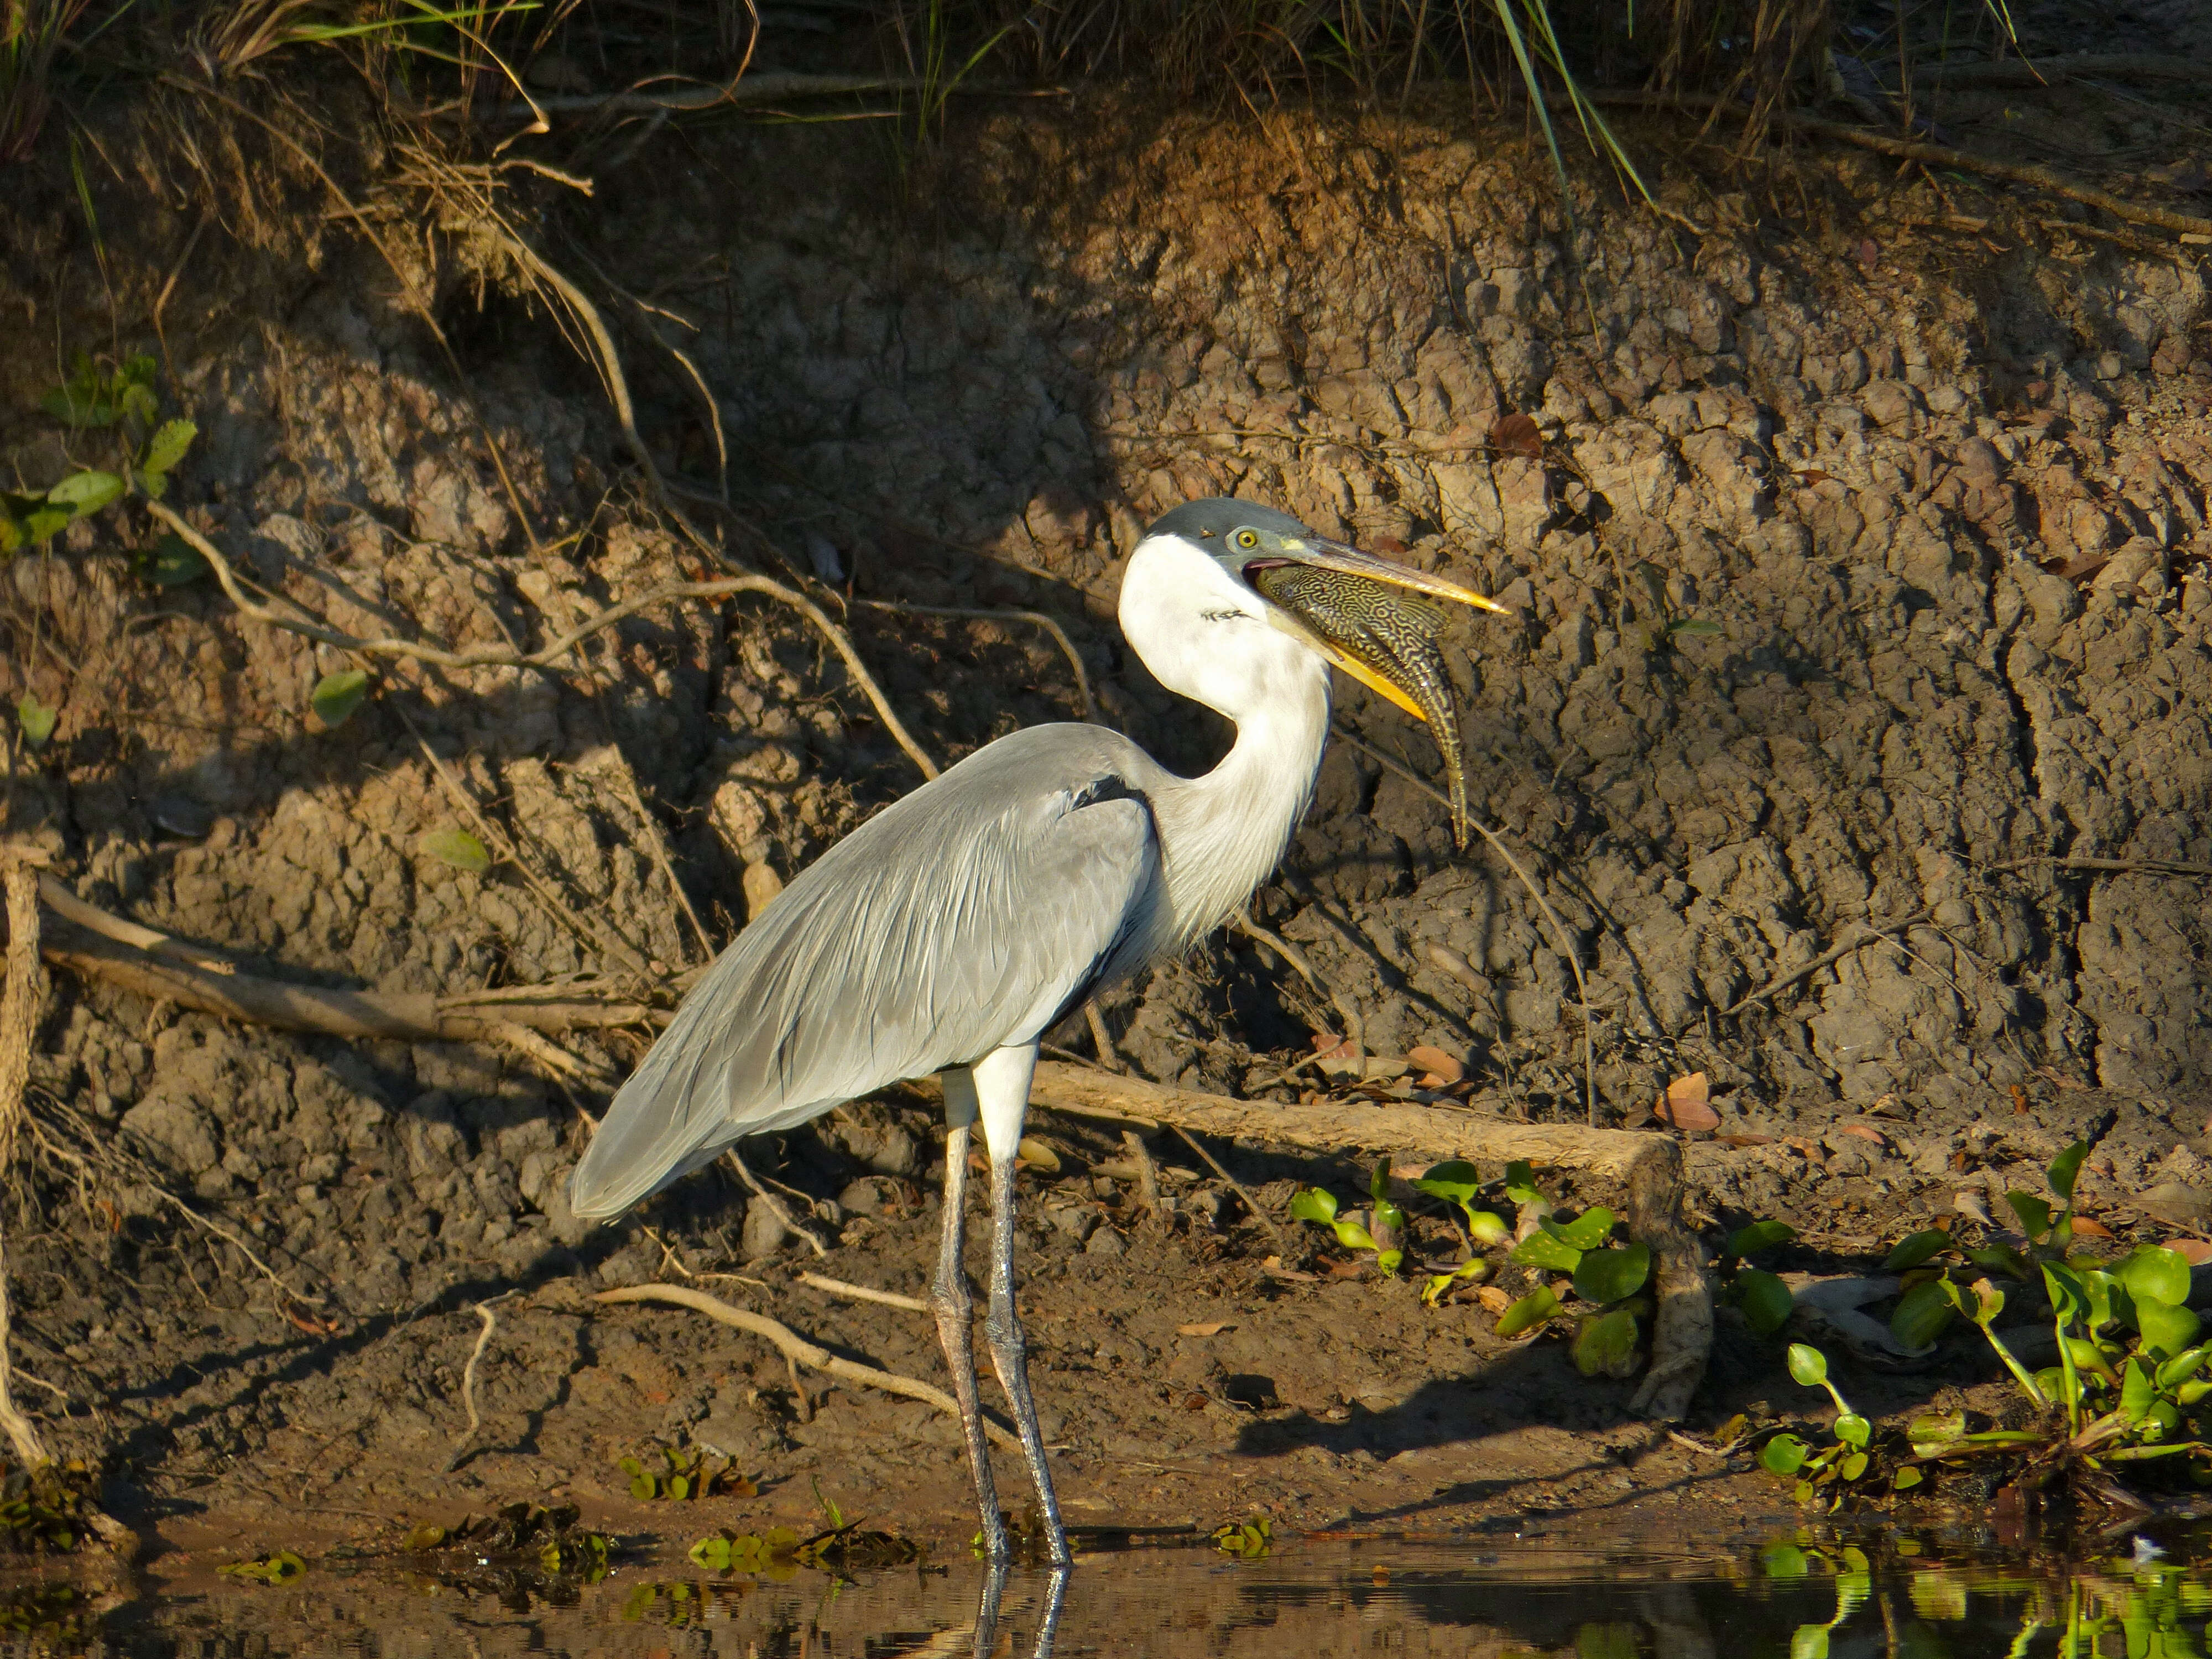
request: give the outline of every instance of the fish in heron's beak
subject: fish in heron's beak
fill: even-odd
[[[1507,615],[1504,606],[1456,583],[1317,538],[1289,556],[1255,559],[1243,566],[1246,579],[1288,619],[1283,625],[1303,631],[1333,665],[1429,725],[1442,753],[1446,771],[1455,846],[1465,850],[1470,832],[1461,738],[1442,649],[1438,642],[1445,613],[1426,596],[1432,596]]]

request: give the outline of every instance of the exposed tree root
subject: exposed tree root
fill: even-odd
[[[613,1289],[596,1294],[592,1300],[604,1304],[654,1302],[690,1308],[720,1322],[766,1339],[790,1361],[844,1380],[925,1401],[957,1419],[960,1407],[951,1395],[927,1382],[842,1358],[809,1341],[774,1319],[732,1305],[707,1293],[684,1286],[653,1284]],[[1019,1450],[1019,1439],[987,1417],[983,1426],[994,1444],[1009,1450]]]

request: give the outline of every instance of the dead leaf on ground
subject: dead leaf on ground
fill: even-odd
[[[1332,1263],[1327,1267],[1327,1275],[1331,1278],[1341,1279],[1361,1278],[1365,1271],[1365,1261],[1355,1260]]]
[[[1846,1124],[1839,1126],[1838,1133],[1868,1140],[1878,1146],[1886,1146],[1888,1143],[1887,1138],[1880,1130],[1863,1124]]]
[[[1654,1108],[1655,1116],[1680,1130],[1700,1131],[1716,1129],[1722,1120],[1709,1104],[1708,1075],[1701,1071],[1671,1081]]]
[[[2112,1240],[2114,1237],[2112,1231],[2101,1223],[2091,1218],[2078,1215],[2074,1218],[2072,1226],[2075,1236]]]
[[[1314,1033],[1310,1040],[1317,1058],[1326,1060],[1351,1057],[1353,1052],[1352,1045],[1347,1038],[1328,1033]]]
[[[2030,1103],[2025,1091],[2018,1083],[2008,1085],[2015,1115],[2027,1115],[2030,1109]]]
[[[1717,1144],[1731,1147],[1741,1148],[1774,1144],[1775,1137],[1755,1133],[1733,1133],[1715,1137]]]
[[[1024,1137],[1018,1142],[1016,1162],[1046,1173],[1058,1174],[1061,1168],[1061,1162],[1055,1151],[1048,1143],[1035,1138]]]
[[[1502,453],[1518,456],[1533,460],[1540,459],[1543,453],[1543,441],[1540,429],[1534,418],[1522,412],[1502,416],[1492,427],[1488,434],[1490,447]]]
[[[1316,1282],[1317,1275],[1286,1267],[1279,1255],[1269,1255],[1261,1263],[1261,1271],[1277,1279],[1296,1282]]]
[[[1441,1049],[1427,1045],[1417,1045],[1409,1051],[1407,1058],[1413,1066],[1425,1073],[1420,1081],[1423,1087],[1446,1087],[1462,1080],[1465,1075],[1465,1067],[1462,1062]]]
[[[2166,1241],[2164,1247],[2183,1256],[2193,1267],[2212,1262],[2212,1241],[2196,1238],[2176,1238]]]
[[[1830,481],[1832,475],[1816,469],[1807,469],[1797,472],[1793,476],[1798,483],[1806,487],[1813,487]]]
[[[1483,1285],[1476,1292],[1477,1300],[1493,1314],[1502,1315],[1512,1304],[1513,1298],[1506,1291],[1496,1285]]]
[[[1210,1337],[1237,1328],[1233,1322],[1218,1321],[1183,1324],[1177,1328],[1177,1334],[1183,1336],[1202,1338]]]

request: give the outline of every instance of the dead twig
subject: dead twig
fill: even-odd
[[[1722,1012],[1721,1018],[1729,1017],[1867,945],[1884,939],[1889,934],[1929,921],[1932,913],[1924,908],[1893,921],[1879,925],[1860,924],[1857,932],[1840,944],[1797,968],[1778,976]]]
[[[1160,1196],[1157,1169],[1142,1137],[1134,1128],[1124,1128],[1121,1138],[1135,1170],[1139,1201],[1147,1211],[1158,1212]]]
[[[754,1196],[766,1206],[770,1212],[787,1231],[804,1239],[817,1256],[826,1256],[829,1249],[811,1229],[798,1221],[778,1196],[753,1173],[733,1146],[726,1152],[725,1157]]]
[[[451,1474],[459,1468],[472,1452],[482,1425],[476,1395],[479,1365],[498,1325],[493,1305],[512,1291],[475,1304],[473,1308],[483,1325],[465,1369],[462,1385],[463,1401],[469,1425],[460,1437],[444,1472]]]
[[[1084,1011],[1094,1045],[1097,1064],[1110,1071],[1119,1071],[1124,1068],[1096,1000],[1085,1001]]]
[[[925,1382],[844,1359],[809,1341],[773,1318],[733,1306],[709,1294],[684,1286],[653,1284],[613,1289],[596,1294],[592,1299],[602,1304],[659,1303],[690,1308],[726,1325],[763,1337],[773,1344],[789,1363],[807,1367],[844,1380],[924,1401],[957,1419],[960,1407],[951,1395]],[[983,1427],[994,1443],[1007,1449],[1019,1449],[1018,1438],[987,1417]]]
[[[803,1272],[797,1275],[799,1282],[834,1296],[927,1314],[933,1312],[930,1304],[922,1298],[858,1285],[809,1272]]]
[[[2094,872],[2137,873],[2188,878],[2212,878],[2212,865],[2160,859],[2126,860],[2089,857],[2040,856],[1978,866],[1984,871],[2015,871],[2027,868],[2048,867]]]
[[[1364,1024],[1354,1005],[1333,985],[1322,981],[1299,948],[1255,921],[1248,908],[1241,908],[1231,919],[1231,927],[1279,955],[1300,977],[1314,994],[1328,1000],[1344,1024],[1343,1036],[1350,1040],[1356,1053],[1364,1055]],[[1297,1060],[1271,1080],[1278,1084],[1321,1057],[1319,1052]]]
[[[1170,1124],[1174,1131],[1237,1196],[1249,1213],[1259,1220],[1276,1246],[1279,1254],[1291,1254],[1290,1242],[1273,1219],[1247,1190],[1197,1139],[1180,1124]]]
[[[851,95],[912,93],[935,98],[953,91],[963,94],[1017,97],[1066,96],[1064,89],[1032,88],[985,82],[960,82],[949,86],[915,78],[763,70],[749,73],[726,82],[685,86],[665,91],[647,91],[638,86],[603,94],[540,95],[530,102],[512,102],[477,112],[461,106],[435,112],[439,116],[492,125],[537,122],[546,115],[569,114],[600,116],[684,113],[727,108],[757,108],[786,102]]]

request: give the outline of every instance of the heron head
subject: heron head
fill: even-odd
[[[1259,600],[1259,616],[1334,665],[1431,726],[1443,757],[1451,794],[1455,841],[1464,847],[1468,827],[1461,746],[1439,638],[1444,617],[1437,599],[1505,614],[1503,605],[1455,582],[1365,553],[1319,534],[1289,515],[1255,503],[1213,497],[1178,507],[1152,526],[1146,540],[1170,539],[1206,555],[1237,588]]]

